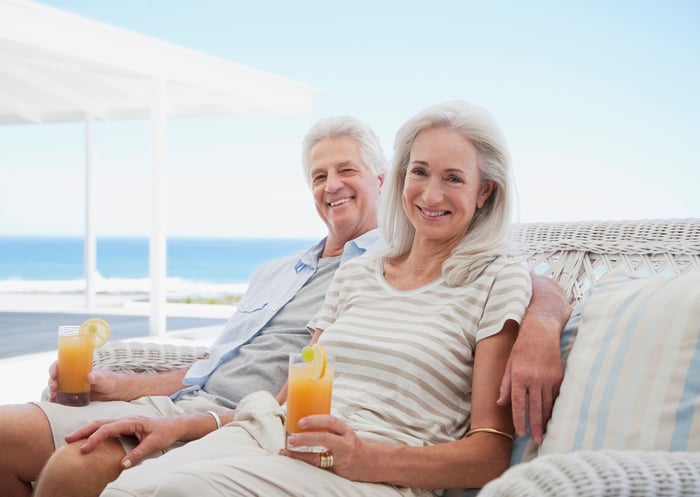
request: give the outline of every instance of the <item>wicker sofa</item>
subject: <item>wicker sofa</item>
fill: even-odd
[[[581,327],[586,318],[585,307],[587,295],[607,277],[627,275],[651,281],[683,275],[700,275],[700,219],[676,219],[603,222],[516,224],[509,235],[514,252],[524,257],[533,272],[551,277],[561,285],[577,310],[584,308]],[[535,457],[539,448],[526,440],[520,444],[529,447],[529,456],[519,455],[513,466],[500,478],[490,483],[479,493],[480,497],[574,496],[581,497],[606,496],[700,496],[700,432],[700,419],[687,435],[686,446],[680,450],[655,447],[644,442],[637,446],[626,439],[616,444],[602,443],[597,439],[574,450],[556,451]],[[204,349],[118,342],[100,350],[96,357],[96,367],[153,372],[186,365],[206,353]],[[700,299],[695,301],[693,285],[684,304],[687,310],[700,312]],[[691,397],[684,402],[700,407],[700,396],[691,392]],[[698,366],[700,362],[700,338],[694,342]],[[570,353],[579,346],[580,337],[567,347]],[[564,393],[564,386],[555,406],[555,417]],[[545,439],[545,445],[555,420],[554,416]],[[565,382],[568,378],[571,364],[567,363]],[[463,491],[450,491],[449,495],[460,495]]]

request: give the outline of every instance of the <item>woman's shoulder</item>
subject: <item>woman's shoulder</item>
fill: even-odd
[[[498,282],[510,282],[514,285],[530,286],[530,274],[528,268],[523,262],[506,255],[498,255],[486,266],[481,276],[490,282],[489,287]]]
[[[338,272],[356,272],[359,270],[373,269],[378,261],[383,256],[381,251],[377,252],[368,252],[350,259],[339,268]]]

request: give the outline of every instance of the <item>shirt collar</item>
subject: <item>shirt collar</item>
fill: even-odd
[[[344,246],[343,253],[341,257],[341,265],[348,260],[364,253],[380,239],[379,229],[373,229],[354,239],[347,242]],[[295,264],[295,271],[299,273],[305,266],[315,270],[319,259],[325,247],[327,237],[326,237],[304,252]]]

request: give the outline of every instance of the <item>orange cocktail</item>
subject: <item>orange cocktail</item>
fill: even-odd
[[[88,404],[90,400],[90,384],[87,377],[92,368],[94,348],[101,347],[106,342],[110,335],[110,325],[101,318],[89,318],[78,326],[59,326],[57,375],[58,387],[56,397],[58,403],[73,406],[80,406]]]
[[[316,360],[306,361],[302,358],[302,354],[290,354],[287,393],[287,411],[286,428],[287,434],[303,432],[298,425],[299,419],[314,414],[330,414],[333,379],[333,361],[325,356],[325,352],[321,351],[323,357],[319,358],[318,348],[316,348]],[[324,452],[326,447],[306,446],[286,447],[290,450],[306,452]]]
[[[58,349],[58,388],[56,400],[58,403],[75,406],[81,406],[89,403],[90,386],[87,377],[92,368],[94,342],[94,337],[90,334],[81,334],[78,326],[60,326],[59,330]]]

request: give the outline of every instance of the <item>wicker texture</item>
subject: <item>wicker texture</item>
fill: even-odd
[[[509,238],[513,253],[525,257],[529,265],[535,272],[552,278],[563,287],[570,301],[575,304],[580,303],[594,283],[610,272],[620,270],[631,275],[645,276],[682,274],[688,271],[700,269],[700,219],[676,220],[622,221],[608,222],[520,224],[513,227]]]
[[[512,467],[499,478],[486,485],[479,493],[479,497],[668,497],[700,497],[700,454],[684,452],[657,452],[604,450],[542,456],[530,462]]]
[[[206,357],[207,347],[140,342],[112,341],[94,351],[93,363],[95,368],[104,369],[120,372],[141,373],[152,374],[169,370],[189,367],[196,360]]]

